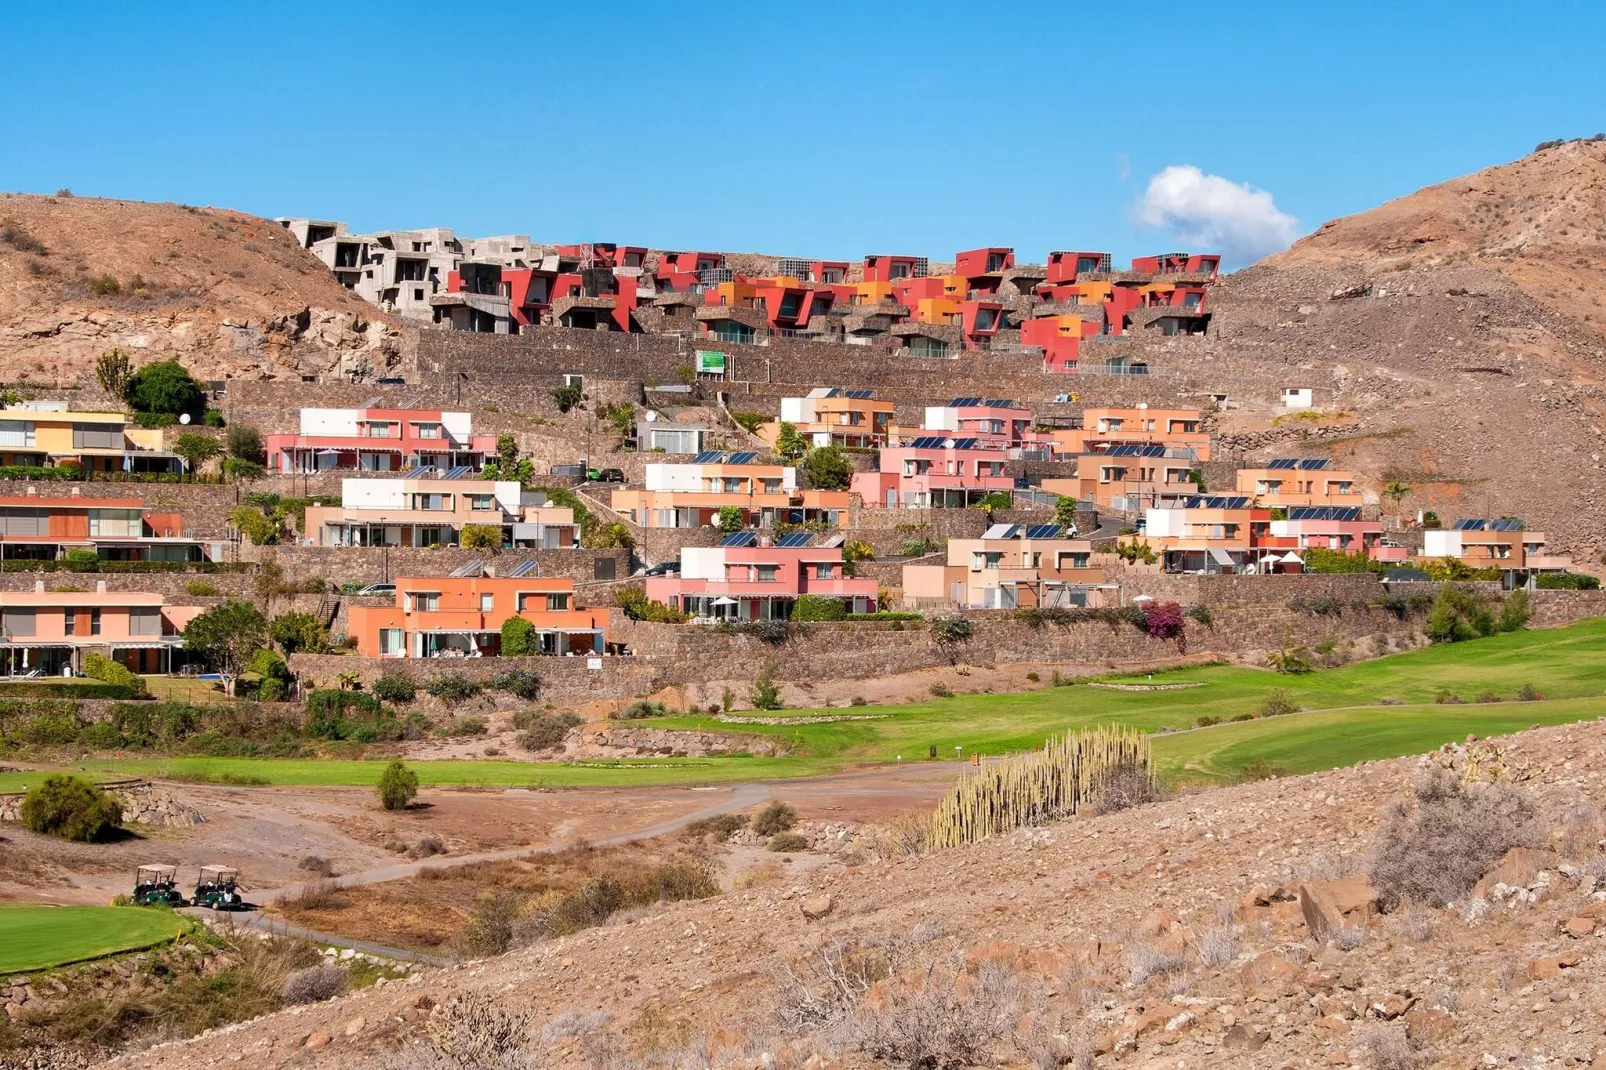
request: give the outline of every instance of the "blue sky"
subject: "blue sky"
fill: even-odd
[[[946,259],[957,249],[1006,244],[1031,261],[1056,248],[1112,250],[1118,258],[1213,242],[1241,262],[1329,219],[1528,152],[1540,140],[1606,131],[1606,76],[1595,52],[1606,35],[1606,4],[1516,5],[1476,1],[1120,5],[941,3],[459,4],[16,3],[7,5],[0,89],[0,189],[171,201],[346,220],[357,230],[445,225],[466,236],[518,232],[546,241],[596,240],[845,259],[897,251]]]

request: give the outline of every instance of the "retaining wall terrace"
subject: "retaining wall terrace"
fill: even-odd
[[[400,577],[446,576],[456,567],[479,559],[492,569],[505,570],[526,559],[537,562],[537,576],[574,579],[578,585],[595,581],[598,560],[612,560],[615,578],[629,576],[630,552],[619,549],[503,550],[495,553],[455,548],[432,549],[420,548],[338,547],[281,545],[260,548],[260,558],[276,560],[291,579],[319,576],[332,584],[393,582]]]
[[[655,691],[655,665],[643,659],[609,656],[601,659],[602,669],[590,669],[586,658],[389,659],[297,653],[291,656],[288,663],[304,687],[334,687],[340,673],[356,672],[367,686],[384,674],[403,676],[420,684],[438,673],[451,672],[482,682],[513,668],[539,673],[542,681],[540,699],[562,705],[579,705],[598,700],[624,700]]]

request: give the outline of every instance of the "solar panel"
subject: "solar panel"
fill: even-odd
[[[365,400],[357,407],[362,410],[378,407],[384,398],[377,396]]]
[[[1010,408],[1014,407],[1014,401],[1010,399],[987,399],[984,403],[986,407],[1001,408]]]
[[[745,465],[753,463],[758,455],[756,452],[737,452],[730,455],[726,463],[734,465]]]
[[[1303,459],[1299,461],[1299,468],[1302,470],[1321,470],[1327,468],[1329,461],[1326,459]]]
[[[976,448],[978,439],[974,438],[962,438],[952,440],[952,448],[956,449],[967,450]]]
[[[693,459],[692,463],[697,464],[701,464],[718,463],[722,460],[724,455],[721,451],[705,451],[700,453]]]
[[[429,464],[420,464],[411,469],[404,474],[404,478],[417,478],[433,470],[433,466]]]
[[[1239,509],[1248,507],[1250,499],[1246,496],[1207,496],[1188,498],[1185,508],[1195,509],[1199,508],[1218,509]]]
[[[775,545],[781,548],[793,548],[804,547],[809,544],[811,537],[810,532],[794,532],[783,535]]]
[[[1524,523],[1521,519],[1507,518],[1495,520],[1490,522],[1489,526],[1490,530],[1503,531],[1522,531]]]
[[[506,578],[521,578],[530,575],[536,571],[537,567],[537,561],[526,559],[520,561],[509,570],[506,574]]]
[[[1274,470],[1283,469],[1292,469],[1296,467],[1297,463],[1296,459],[1274,459],[1268,463],[1267,467]]]
[[[846,540],[846,536],[840,533],[831,535],[822,540],[819,545],[825,548],[833,548],[842,546]]]
[[[1063,531],[1062,526],[1057,524],[1041,524],[1028,527],[1025,534],[1027,539],[1049,539],[1062,537]]]
[[[447,471],[442,478],[449,480],[455,480],[464,478],[471,474],[472,470],[471,466],[463,465],[456,466]]]
[[[979,405],[982,400],[980,397],[959,397],[952,400],[949,407],[973,407]]]
[[[480,559],[475,559],[452,570],[449,574],[451,578],[464,578],[482,574],[484,569],[484,561]]]
[[[1487,522],[1482,519],[1474,519],[1468,518],[1456,521],[1452,526],[1451,530],[1463,531],[1480,530],[1484,530]]]
[[[983,534],[982,538],[985,540],[998,539],[1007,537],[1007,533],[1012,526],[1000,523],[989,526]]]
[[[924,449],[941,447],[945,440],[940,436],[921,436],[914,439],[911,445],[914,448],[919,448]]]
[[[851,399],[871,399],[874,395],[874,390],[851,390],[846,393],[846,396]]]
[[[719,545],[723,547],[745,547],[754,545],[757,541],[757,534],[752,532],[739,532],[728,535]]]

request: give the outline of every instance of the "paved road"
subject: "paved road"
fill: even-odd
[[[322,944],[344,947],[390,959],[441,965],[447,960],[412,951],[352,939],[344,936],[311,930],[256,913],[217,913],[201,907],[185,911],[221,924],[254,929],[311,940]],[[450,856],[394,865],[328,879],[339,887],[371,885],[414,876],[425,870],[482,862],[506,860],[564,850],[573,845],[566,843],[553,843],[539,846],[526,846],[467,855]],[[760,783],[737,784],[721,802],[651,825],[588,842],[594,846],[607,847],[662,836],[682,829],[695,821],[748,808],[771,798],[770,786]],[[258,907],[301,893],[307,886],[306,882],[265,891],[252,897]]]

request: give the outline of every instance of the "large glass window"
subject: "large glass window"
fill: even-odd
[[[0,446],[11,447],[32,447],[36,446],[35,425],[32,421],[0,420]]]
[[[123,431],[120,425],[111,426],[88,424],[73,424],[73,448],[90,448],[121,449],[123,445]]]
[[[89,536],[94,537],[136,537],[142,534],[142,522],[139,510],[119,509],[90,509],[89,514]]]
[[[161,613],[159,608],[153,607],[135,607],[130,609],[129,628],[130,635],[139,636],[155,636],[161,634]]]

